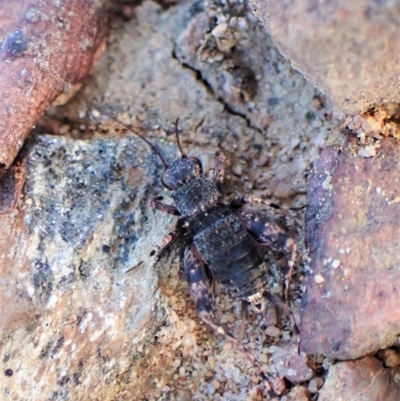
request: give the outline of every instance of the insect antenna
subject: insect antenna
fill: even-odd
[[[132,267],[125,271],[125,275],[126,274],[134,270],[143,264],[143,261],[140,261],[140,262]]]
[[[179,134],[179,129],[178,127],[179,119],[178,117],[175,123],[175,131],[176,139],[179,150],[180,153],[182,158],[186,158],[187,157],[185,153],[182,148],[180,141]]]
[[[92,108],[97,109],[103,114],[104,114],[108,117],[116,122],[127,130],[131,132],[140,138],[154,151],[161,161],[165,169],[169,168],[168,167],[168,164],[162,154],[160,150],[151,142],[141,134],[130,127],[115,117],[105,112],[99,107],[94,105],[90,102],[85,99],[85,103],[86,101]]]

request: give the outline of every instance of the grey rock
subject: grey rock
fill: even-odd
[[[269,33],[280,50],[292,63],[294,67],[302,72],[309,80],[315,84],[345,113],[354,114],[365,112],[370,108],[390,102],[399,103],[400,92],[397,83],[397,67],[399,63],[398,44],[398,29],[400,21],[400,8],[398,2],[365,0],[356,2],[340,1],[323,2],[307,1],[285,1],[279,2],[259,0],[250,0],[251,8]]]
[[[3,220],[0,230],[2,255],[0,291],[1,329],[2,338],[1,357],[4,371],[12,369],[13,379],[1,382],[2,391],[28,399],[48,399],[56,391],[52,383],[58,383],[60,394],[59,399],[77,399],[84,394],[86,386],[79,385],[98,377],[98,391],[116,380],[116,373],[123,368],[132,370],[139,355],[138,346],[149,342],[154,332],[164,319],[157,295],[157,275],[152,264],[146,258],[152,248],[163,236],[162,226],[168,226],[168,218],[158,217],[155,231],[153,213],[149,212],[146,201],[149,188],[154,185],[158,173],[154,156],[136,139],[125,137],[120,140],[102,140],[82,141],[58,137],[42,136],[36,138],[25,160],[27,175],[23,199],[17,211]],[[143,259],[145,263],[126,273]]]

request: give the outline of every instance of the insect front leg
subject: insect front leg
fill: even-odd
[[[165,235],[160,243],[152,249],[149,255],[150,256],[154,256],[158,257],[165,248],[174,241],[181,235],[183,230],[181,225],[179,221],[178,222],[174,230]]]
[[[183,265],[186,278],[189,284],[189,288],[191,296],[196,306],[199,318],[212,329],[217,333],[221,335],[231,342],[242,352],[259,368],[261,368],[261,364],[256,359],[234,336],[221,325],[214,321],[213,310],[212,294],[209,280],[207,274],[205,264],[194,245],[193,244],[185,248],[184,254]]]
[[[160,197],[155,197],[157,198],[152,198],[149,203],[149,206],[153,208],[172,215],[181,215],[176,207],[172,205],[166,204],[160,201]]]
[[[178,220],[178,223],[173,231],[166,234],[160,243],[152,249],[149,256],[159,255],[165,248],[182,234],[182,226]],[[150,200],[149,205],[153,208],[164,212],[173,215],[180,215],[179,211],[172,205],[170,205],[160,202],[161,197],[157,197]]]
[[[297,245],[294,239],[287,235],[286,231],[279,225],[271,220],[263,214],[257,211],[239,210],[237,213],[238,217],[247,229],[261,244],[270,246],[274,249],[281,251],[283,251],[289,255],[288,260],[288,270],[285,276],[285,299],[288,300],[290,282],[296,259]]]
[[[155,256],[156,260],[158,258],[164,249],[181,235],[183,231],[182,226],[178,220],[178,223],[174,230],[165,235],[161,242],[156,246],[152,249],[149,255],[151,257]],[[135,269],[144,263],[144,261],[143,260],[131,268],[126,271],[125,273],[129,273],[131,271]]]

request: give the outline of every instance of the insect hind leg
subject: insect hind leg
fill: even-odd
[[[189,290],[199,315],[204,312],[211,315],[213,314],[213,297],[210,283],[204,263],[193,244],[185,248],[184,252],[183,263],[184,272],[189,285]]]
[[[213,311],[212,294],[209,280],[207,274],[205,264],[194,245],[193,244],[185,249],[183,263],[186,278],[188,282],[191,296],[196,306],[199,318],[210,328],[216,333],[224,337],[229,341],[233,343],[235,347],[248,357],[257,368],[261,369],[261,363],[249,352],[247,348],[226,329],[220,324],[215,321],[213,315]]]
[[[239,218],[248,230],[257,240],[260,244],[270,246],[276,250],[283,251],[289,255],[287,263],[288,268],[285,277],[285,288],[284,293],[286,301],[289,299],[289,293],[290,283],[294,268],[297,256],[297,245],[294,239],[290,237],[282,227],[263,214],[257,211],[251,211],[242,209],[236,212]]]

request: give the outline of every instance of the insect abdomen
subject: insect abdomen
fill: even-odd
[[[265,284],[264,277],[266,273],[266,268],[259,250],[242,224],[237,216],[230,212],[228,208],[224,210],[219,210],[209,211],[206,216],[201,216],[207,221],[194,235],[193,240],[196,247],[201,256],[215,276],[218,281],[236,291],[237,295],[244,297],[254,294],[261,290]]]

